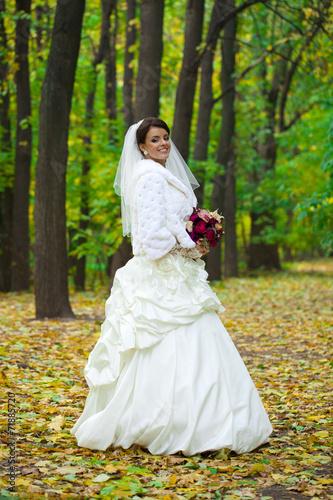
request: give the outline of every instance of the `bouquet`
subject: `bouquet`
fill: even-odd
[[[193,241],[197,243],[198,241],[202,239],[205,245],[215,247],[220,240],[221,240],[224,233],[223,228],[223,216],[219,214],[217,210],[214,212],[210,212],[205,209],[194,209],[189,219],[186,224],[186,229]]]

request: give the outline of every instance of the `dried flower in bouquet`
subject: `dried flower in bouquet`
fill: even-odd
[[[186,228],[192,240],[197,243],[201,239],[207,247],[208,245],[215,247],[221,240],[224,233],[223,226],[223,221],[224,217],[216,210],[212,213],[205,209],[194,209],[189,219],[186,224]]]

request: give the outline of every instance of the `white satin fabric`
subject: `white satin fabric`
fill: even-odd
[[[85,370],[85,376],[90,388],[83,413],[70,432],[76,436],[79,446],[94,449],[105,450],[111,445],[127,448],[136,443],[148,448],[152,454],[171,454],[181,451],[188,456],[205,451],[228,448],[238,453],[248,452],[267,441],[272,429],[270,422],[251,378],[234,345],[217,314],[224,310],[218,298],[208,285],[203,260],[196,261],[178,254],[168,254],[163,258],[151,261],[144,256],[135,256],[122,268],[117,271],[110,297],[106,303],[106,319],[102,326],[101,336],[89,357]]]

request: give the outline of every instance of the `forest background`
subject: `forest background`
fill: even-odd
[[[197,194],[199,205],[225,214],[225,240],[221,248],[213,249],[206,258],[210,280],[219,280],[222,276],[237,276],[241,269],[281,269],[281,262],[331,254],[333,238],[332,84],[333,76],[332,29],[332,2],[327,0],[264,1],[204,0],[132,1],[108,0],[85,2],[81,0],[36,1],[26,0],[0,0],[0,133],[1,137],[0,200],[0,291],[23,291],[36,284],[36,317],[72,316],[68,295],[68,277],[78,290],[108,282],[116,270],[130,258],[130,244],[122,236],[119,199],[112,188],[125,132],[131,124],[147,116],[159,116],[170,125],[172,138],[201,184]]]

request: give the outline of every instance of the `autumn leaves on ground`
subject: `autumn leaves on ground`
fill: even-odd
[[[238,348],[260,393],[274,428],[274,434],[269,444],[253,452],[239,456],[223,452],[186,458],[180,454],[166,457],[154,456],[135,446],[128,450],[93,451],[77,447],[75,438],[71,436],[70,430],[82,411],[88,390],[83,377],[84,364],[99,335],[107,293],[101,289],[96,292],[74,293],[70,297],[78,320],[70,322],[34,320],[33,294],[0,294],[1,326],[1,418],[3,447],[0,455],[2,470],[0,498],[121,498],[190,499],[201,498],[230,500],[235,499],[333,499],[330,435],[332,416],[331,386],[332,360],[330,351],[333,327],[332,314],[333,259],[291,266],[291,270],[273,274],[261,274],[230,280],[213,286],[226,309],[221,318]],[[9,447],[8,422],[8,393],[15,393],[16,489],[11,493],[8,472]]]

